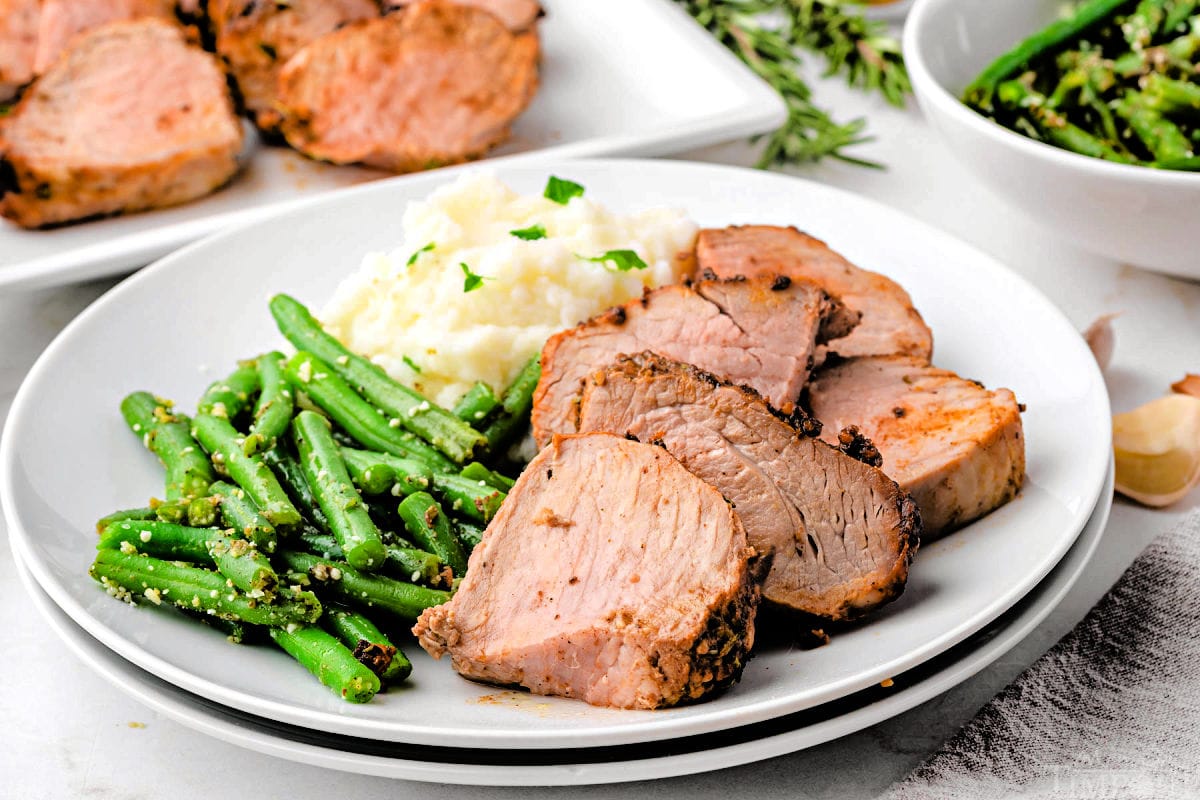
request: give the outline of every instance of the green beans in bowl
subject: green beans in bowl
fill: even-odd
[[[1037,222],[1084,248],[1121,261],[1185,277],[1200,278],[1200,257],[1194,233],[1200,222],[1200,72],[1200,3],[1195,0],[1083,0],[1065,8],[1060,0],[919,0],[908,21],[904,48],[919,103],[938,133],[982,181]]]

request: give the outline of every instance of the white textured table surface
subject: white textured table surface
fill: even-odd
[[[326,800],[330,797],[379,798],[427,795],[446,799],[541,796],[726,798],[731,791],[761,798],[871,798],[905,774],[1082,617],[1151,538],[1200,501],[1199,490],[1169,511],[1149,511],[1118,500],[1097,556],[1066,600],[1030,637],[973,679],[897,718],[820,747],[723,772],[645,783],[564,790],[440,787],[349,775],[274,759],[213,740],[151,712],[87,670],[46,629],[18,581],[9,548],[0,546],[0,633],[5,647],[0,689],[0,796],[10,798],[286,797],[290,800]],[[889,164],[888,171],[873,171],[831,163],[795,173],[867,195],[930,222],[992,254],[1039,286],[1081,329],[1102,313],[1119,312],[1116,355],[1107,379],[1115,411],[1123,411],[1158,396],[1187,369],[1200,373],[1200,285],[1164,278],[1085,254],[1041,232],[976,184],[935,139],[915,108],[900,112],[828,83],[821,98],[836,104],[842,117],[866,113],[879,140],[859,152]],[[36,357],[70,319],[114,283],[102,282],[0,298],[0,420],[6,416],[14,393]],[[682,156],[735,164],[750,164],[754,150],[743,142]]]

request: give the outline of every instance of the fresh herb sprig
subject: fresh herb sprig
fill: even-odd
[[[825,76],[843,75],[852,86],[880,93],[890,104],[902,106],[911,87],[898,42],[886,33],[884,24],[865,19],[860,12],[861,4],[847,0],[676,0],[705,28],[782,95],[789,114],[784,126],[768,136],[757,166],[811,162],[830,157],[858,165],[876,167],[881,165],[847,154],[849,148],[872,140],[866,133],[866,119],[858,118],[842,123],[814,102],[811,88],[802,75],[802,50],[816,53],[826,58]]]

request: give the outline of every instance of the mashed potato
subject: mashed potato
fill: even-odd
[[[561,205],[539,196],[522,196],[488,174],[468,174],[433,193],[426,201],[411,203],[403,215],[404,242],[392,254],[368,254],[359,270],[341,284],[320,317],[328,330],[354,351],[367,355],[395,378],[419,390],[441,405],[451,406],[474,381],[483,380],[499,392],[510,383],[527,360],[540,351],[548,337],[607,308],[640,296],[644,288],[679,281],[687,271],[697,226],[679,210],[653,209],[627,215],[611,212],[585,195]],[[585,259],[622,248],[635,251],[649,266],[624,272]],[[526,242],[509,231],[544,226],[546,238]],[[484,280],[479,288],[465,292],[463,264]]]

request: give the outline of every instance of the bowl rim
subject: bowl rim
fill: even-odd
[[[1116,163],[1076,153],[1024,136],[989,119],[969,107],[932,75],[918,42],[929,19],[959,0],[916,0],[904,27],[902,51],[914,91],[918,98],[998,145],[1012,148],[1044,162],[1052,162],[1062,167],[1088,173],[1096,177],[1124,180],[1137,180],[1159,186],[1200,188],[1200,173]]]

